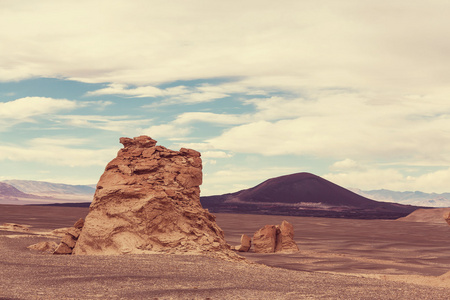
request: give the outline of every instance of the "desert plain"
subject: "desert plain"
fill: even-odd
[[[218,224],[224,231],[227,242],[231,245],[238,245],[241,234],[251,235],[265,224],[278,224],[285,220],[294,225],[295,239],[301,251],[294,254],[276,254],[241,253],[246,261],[230,261],[202,255],[180,255],[158,254],[101,256],[87,256],[55,255],[28,249],[27,246],[43,241],[53,241],[58,242],[60,238],[50,235],[52,230],[73,225],[75,221],[88,215],[88,208],[41,206],[0,205],[0,224],[13,223],[30,226],[28,231],[6,229],[0,230],[0,299],[449,299],[450,293],[450,255],[450,227],[444,222],[426,222],[387,220],[365,220],[233,214],[216,214]]]

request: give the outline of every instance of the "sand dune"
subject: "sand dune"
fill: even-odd
[[[284,218],[295,226],[295,239],[301,250],[295,254],[258,254],[250,252],[243,255],[250,261],[258,264],[233,263],[201,256],[133,255],[90,257],[54,256],[28,250],[26,246],[53,238],[41,235],[56,228],[70,226],[80,217],[84,217],[89,210],[85,208],[18,206],[0,206],[0,223],[12,223],[31,225],[29,232],[0,231],[0,298],[42,299],[47,298],[74,299],[117,298],[138,299],[142,298],[177,299],[231,299],[247,298],[300,299],[447,299],[450,286],[450,246],[448,242],[450,226],[443,224],[373,220],[357,220],[230,214],[217,214],[217,222],[225,232],[227,241],[233,245],[238,244],[242,233],[250,235],[265,224],[279,224]]]

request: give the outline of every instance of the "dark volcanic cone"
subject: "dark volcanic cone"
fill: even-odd
[[[215,196],[201,197],[202,205],[214,212],[233,212],[252,213],[331,217],[370,218],[386,218],[390,219],[404,216],[414,211],[417,207],[406,205],[376,201],[363,197],[320,177],[309,173],[298,173],[270,179],[252,188],[229,194]]]

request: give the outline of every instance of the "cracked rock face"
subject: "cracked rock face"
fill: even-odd
[[[253,237],[253,241],[254,251],[257,253],[272,253],[279,252],[290,253],[294,253],[299,251],[299,249],[293,238],[294,238],[294,230],[292,224],[286,221],[282,221],[281,225],[266,225],[255,233]]]
[[[225,242],[223,232],[215,222],[215,217],[201,206],[199,186],[202,182],[202,163],[199,152],[185,148],[175,151],[156,145],[156,141],[146,136],[133,138],[121,138],[120,141],[124,146],[107,166],[97,185],[97,189],[82,231],[73,251],[74,254],[111,254],[167,252],[171,253],[190,252],[229,251],[230,246]]]

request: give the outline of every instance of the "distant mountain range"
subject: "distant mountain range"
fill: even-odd
[[[40,204],[63,203],[87,202],[92,201],[92,197],[95,191],[95,185],[73,185],[52,183],[40,181],[22,180],[7,180],[0,182],[0,204]]]
[[[450,193],[444,193],[440,194],[434,193],[426,193],[418,191],[412,192],[410,191],[400,192],[383,189],[377,190],[363,191],[359,189],[349,189],[358,194],[371,199],[379,201],[390,202],[420,206],[431,207],[450,207]]]
[[[46,182],[42,181],[20,180],[5,180],[1,182],[8,184],[25,193],[40,194],[65,194],[88,195],[93,195],[95,191],[95,185],[74,185],[54,183]]]
[[[71,203],[78,202],[91,202],[95,189],[96,185],[74,185],[53,183],[41,181],[21,180],[5,180],[0,183],[0,204],[8,204],[53,203],[58,202],[63,203],[67,202]],[[348,189],[366,199],[387,202],[391,202],[408,205],[431,207],[450,207],[450,193],[446,193],[438,194],[434,193],[412,192],[402,192],[392,191],[384,189],[365,191],[358,189]],[[270,193],[265,194],[266,199],[270,202],[274,199],[279,199],[281,194],[285,199],[287,193],[292,193],[292,199],[290,205],[300,205],[293,199],[308,199],[307,190],[310,194],[312,189],[322,189],[316,180],[293,180],[292,186],[287,189],[286,184],[274,179],[269,179],[268,182],[275,182],[278,187],[274,187]],[[201,197],[203,202],[210,202],[220,198],[234,196],[239,193],[240,197],[246,197],[256,191],[260,191],[262,187],[258,186],[253,188],[238,192],[224,195]],[[297,173],[305,175],[298,175],[294,174],[278,177],[284,179],[292,177],[297,179],[302,176],[307,176],[308,173]],[[318,201],[306,202],[310,206],[316,206],[322,202],[316,199]]]
[[[313,174],[307,173],[298,173],[270,179],[252,188],[229,194],[213,196],[201,197],[202,206],[214,212],[261,214],[269,214],[299,216],[330,217],[369,219],[395,219],[405,216],[419,208],[415,206],[375,201],[364,197]]]

